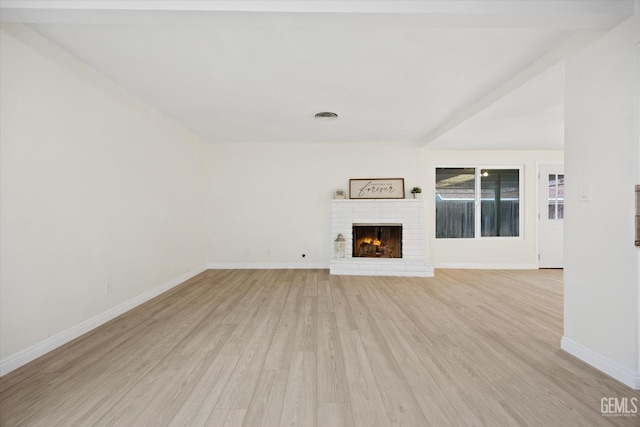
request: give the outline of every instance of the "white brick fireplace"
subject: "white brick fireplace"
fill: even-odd
[[[434,273],[433,265],[427,263],[427,240],[425,220],[425,202],[421,199],[378,199],[374,200],[332,200],[332,241],[341,233],[346,240],[347,251],[345,258],[337,258],[335,250],[330,261],[330,273],[336,275],[406,276],[417,277],[433,277]],[[354,224],[382,224],[385,223],[402,224],[402,258],[361,258],[352,256],[353,237],[352,232]]]

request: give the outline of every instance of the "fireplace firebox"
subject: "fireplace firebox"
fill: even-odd
[[[369,258],[373,257],[382,258],[402,258],[402,224],[353,224],[353,240],[352,257],[365,257]]]

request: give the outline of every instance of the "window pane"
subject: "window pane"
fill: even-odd
[[[549,212],[548,219],[556,219],[557,192],[557,182],[555,174],[549,174],[548,179],[548,210]]]
[[[481,172],[481,236],[519,236],[519,169],[488,169]]]
[[[558,210],[557,219],[563,219],[564,215],[564,174],[559,174],[557,182],[557,212]]]
[[[436,173],[436,238],[473,238],[475,225],[475,168],[437,168]]]

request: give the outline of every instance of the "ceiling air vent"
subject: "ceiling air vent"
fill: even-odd
[[[320,112],[315,114],[315,119],[326,121],[332,120],[336,120],[338,117],[337,113],[331,112]]]

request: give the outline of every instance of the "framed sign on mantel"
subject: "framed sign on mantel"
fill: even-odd
[[[350,179],[349,188],[349,199],[405,199],[404,182],[404,178],[373,178],[371,179]]]

